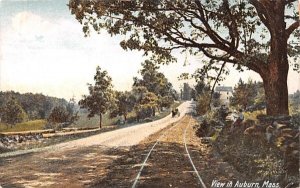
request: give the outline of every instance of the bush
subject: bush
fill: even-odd
[[[210,96],[209,92],[207,92],[203,93],[204,94],[198,96],[197,99],[196,111],[198,115],[204,115],[209,110],[210,100]]]

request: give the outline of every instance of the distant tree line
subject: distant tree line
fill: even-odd
[[[46,96],[42,94],[38,94],[28,93],[22,94],[18,92],[10,91],[6,91],[8,92],[0,92],[0,108],[3,108],[9,101],[14,100],[19,104],[26,113],[28,117],[28,119],[32,120],[37,119],[46,119],[49,115],[50,114],[52,109],[56,106],[67,106],[68,102],[64,99],[60,98]]]
[[[42,94],[38,94],[28,93],[22,94],[18,92],[10,91],[6,92],[0,92],[0,118],[1,122],[5,123],[12,126],[18,123],[29,120],[43,119],[47,119],[49,121],[47,122],[56,123],[70,121],[74,121],[74,114],[76,114],[74,111],[76,103],[72,98],[69,102],[62,98],[50,97]]]

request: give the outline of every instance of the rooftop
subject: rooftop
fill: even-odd
[[[216,92],[221,92],[222,91],[229,92],[233,92],[233,90],[231,86],[217,86],[215,89]]]

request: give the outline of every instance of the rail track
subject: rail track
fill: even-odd
[[[206,186],[201,177],[196,167],[195,166],[189,151],[188,149],[186,135],[187,130],[189,127],[190,126],[192,117],[190,116],[185,116],[174,125],[168,129],[164,131],[164,132],[155,142],[152,146],[148,153],[147,153],[145,158],[136,176],[132,185],[132,188],[136,188],[137,187],[141,176],[144,171],[148,160],[151,155],[155,150],[154,150],[169,133],[174,129],[180,125],[184,122],[184,120],[188,119],[188,122],[183,132],[183,143],[185,151],[185,156],[186,154],[187,158],[185,157],[186,160],[188,160],[190,165],[192,166],[193,170],[192,172],[196,174],[198,181],[198,185],[203,188],[206,188]]]

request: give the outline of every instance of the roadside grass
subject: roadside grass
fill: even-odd
[[[88,113],[82,112],[80,112],[78,121],[77,121],[70,126],[71,127],[82,128],[86,128],[99,127],[99,122],[100,118],[97,115],[91,118],[89,118],[87,117]],[[114,124],[117,120],[117,118],[113,118],[111,119],[109,118],[109,114],[104,114],[102,120],[102,127]]]
[[[17,132],[22,131],[39,130],[44,129],[45,124],[47,123],[46,120],[41,120],[42,119],[38,120],[34,120],[20,123],[18,123],[14,126],[11,127],[10,125],[7,126],[6,124],[2,123],[0,123],[0,132]]]
[[[250,120],[258,121],[257,118],[258,115],[265,115],[266,113],[266,111],[264,110],[256,110],[258,111],[249,112],[245,112],[244,115],[246,121],[247,119]]]

